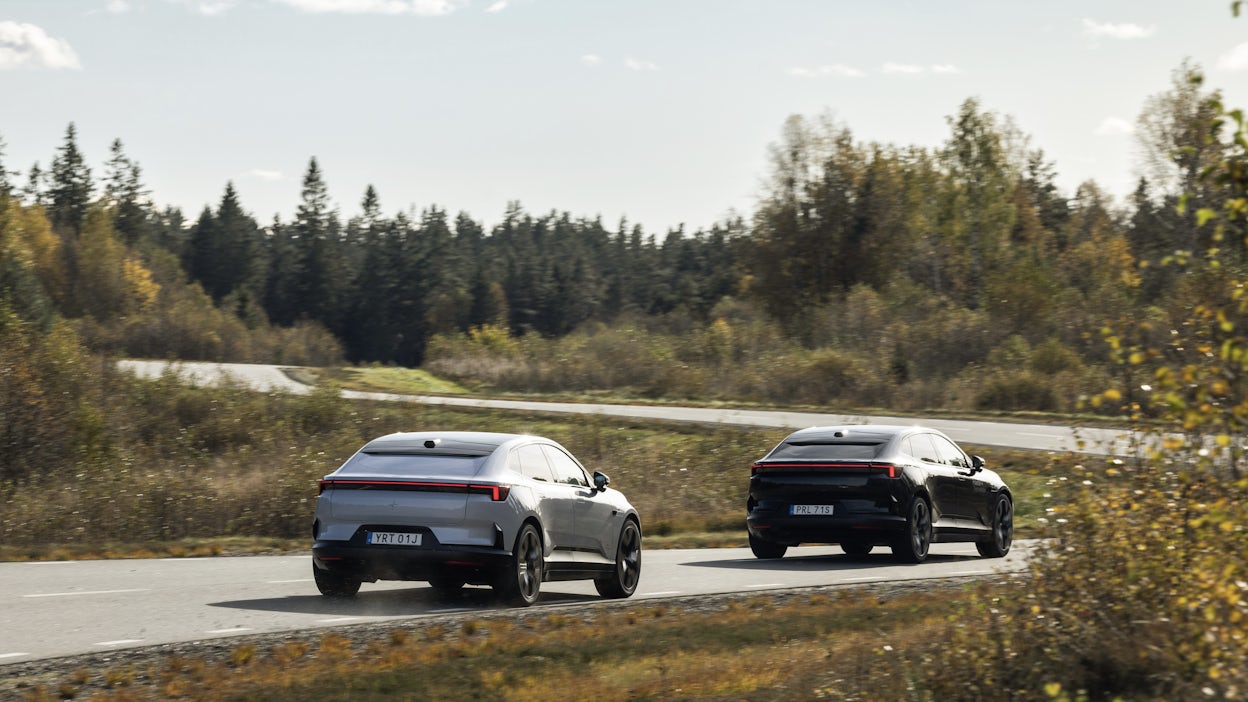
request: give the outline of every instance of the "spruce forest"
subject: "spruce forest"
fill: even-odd
[[[0,160],[0,294],[5,315],[42,332],[62,324],[90,351],[111,356],[311,365],[376,364],[425,367],[478,387],[506,391],[615,391],[635,396],[923,409],[1069,411],[1113,376],[1103,340],[1093,332],[1116,320],[1152,319],[1162,326],[1205,292],[1183,266],[1183,254],[1210,244],[1197,212],[1217,206],[1224,192],[1200,173],[1226,158],[1227,142],[1209,138],[1217,92],[1200,86],[1198,66],[1176,67],[1170,90],[1149,99],[1138,116],[1141,179],[1126,202],[1117,202],[1092,181],[1067,194],[1055,184],[1058,168],[1010,119],[969,98],[947,119],[948,137],[938,149],[857,142],[851,128],[827,116],[792,116],[781,128],[753,217],[660,234],[563,212],[531,213],[513,202],[489,230],[470,214],[433,206],[390,213],[373,186],[363,193],[357,212],[346,215],[331,202],[328,175],[310,158],[294,220],[256,221],[229,182],[214,206],[189,214],[150,202],[140,167],[117,139],[102,166],[92,166],[71,123],[46,168],[34,163],[24,177]],[[1242,247],[1233,247],[1232,265],[1243,264]]]

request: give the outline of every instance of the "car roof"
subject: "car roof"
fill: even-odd
[[[425,432],[403,432],[386,435],[369,441],[360,451],[366,453],[418,453],[474,455],[489,455],[503,445],[524,440],[540,440],[549,441],[536,436],[520,434],[489,432],[455,431],[427,431]]]
[[[912,425],[843,425],[841,426],[831,426],[811,427],[794,432],[784,439],[786,443],[807,441],[814,442],[833,442],[862,440],[884,442],[902,434],[918,430],[925,431],[934,431],[923,427]]]

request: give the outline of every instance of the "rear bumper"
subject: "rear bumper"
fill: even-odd
[[[906,533],[906,519],[902,516],[884,513],[873,515],[850,515],[843,517],[820,517],[804,516],[798,517],[775,513],[756,513],[747,516],[747,527],[751,535],[765,541],[792,546],[804,543],[839,543],[851,541],[877,545],[888,545]]]
[[[312,550],[314,563],[316,568],[368,582],[379,580],[427,580],[438,575],[454,572],[464,577],[467,581],[488,580],[491,575],[507,567],[512,561],[510,552],[492,548],[461,546],[407,547],[401,546],[357,546],[347,542],[319,541],[314,543]]]

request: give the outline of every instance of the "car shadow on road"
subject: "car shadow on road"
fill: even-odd
[[[805,556],[794,556],[777,559],[760,559],[754,558],[728,559],[709,561],[691,561],[679,564],[685,566],[732,569],[737,570],[796,571],[856,570],[871,568],[899,567],[906,565],[899,562],[886,550],[864,556],[852,556],[845,554],[825,554]],[[930,554],[924,563],[931,564],[982,560],[982,558],[972,555],[944,554]]]
[[[370,617],[409,616],[415,614],[431,614],[449,611],[507,609],[506,605],[500,602],[490,588],[466,587],[456,595],[442,596],[427,586],[369,591],[367,583],[354,598],[329,598],[316,594],[228,601],[211,603],[208,606],[245,610],[321,615],[332,617]],[[543,591],[536,605],[551,604],[567,604],[600,599],[589,595]]]

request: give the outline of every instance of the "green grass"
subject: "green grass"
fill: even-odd
[[[391,366],[359,366],[327,369],[320,369],[317,373],[339,384],[346,389],[370,392],[401,394],[467,394],[469,390],[451,381],[437,377],[423,370]]]

